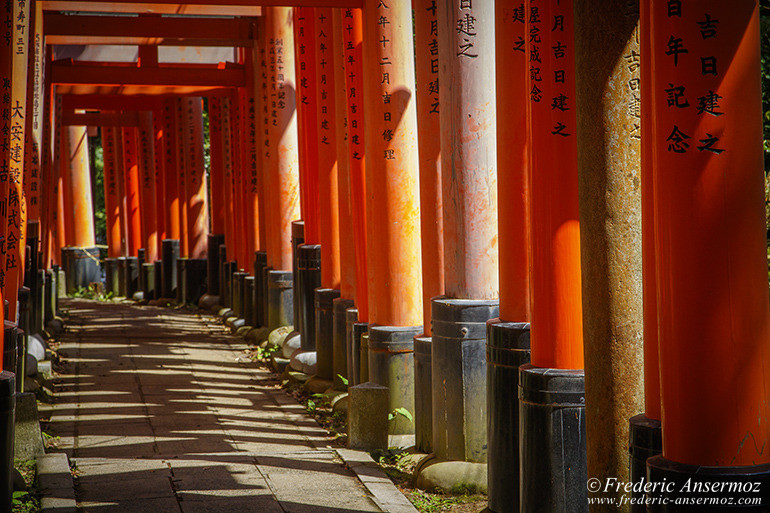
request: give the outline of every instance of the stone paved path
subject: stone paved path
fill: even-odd
[[[269,373],[243,358],[244,342],[231,336],[210,317],[202,317],[194,312],[74,299],[63,303],[71,318],[59,352],[66,361],[48,431],[61,438],[60,444],[77,467],[76,494],[81,512],[182,513],[222,512],[301,513],[344,513],[380,511],[361,484],[326,445],[326,433],[285,393],[277,388]]]

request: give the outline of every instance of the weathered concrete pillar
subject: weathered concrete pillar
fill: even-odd
[[[386,449],[388,445],[388,425],[389,397],[388,388],[371,382],[350,387],[349,404],[349,430],[348,447],[359,450],[370,451]]]
[[[441,85],[441,186],[443,210],[444,278],[445,297],[432,299],[432,367],[433,449],[439,459],[486,463],[486,321],[498,315],[498,286],[496,128],[494,41],[494,8],[492,3],[471,3],[460,0],[453,0],[438,6],[439,81]]]
[[[521,511],[587,511],[583,361],[583,343],[576,127],[575,114],[575,83],[573,5],[571,0],[530,0],[526,17],[525,33],[538,35],[528,39],[525,47],[532,67],[528,76],[531,141],[531,165],[529,169],[530,200],[531,272],[531,363],[521,366],[519,375],[520,425]]]
[[[711,0],[692,5],[651,4],[654,125],[653,170],[658,297],[658,324],[663,430],[663,455],[648,459],[648,479],[675,482],[672,493],[662,494],[669,498],[682,497],[681,484],[756,482],[764,498],[770,489],[770,454],[766,451],[770,438],[766,423],[770,409],[770,381],[765,370],[770,364],[770,310],[767,280],[765,221],[763,209],[761,109],[758,2],[723,3]],[[661,512],[666,506],[654,504],[648,511]]]
[[[366,0],[363,7],[364,39],[363,77],[365,100],[366,180],[367,203],[366,207],[368,274],[371,285],[369,292],[369,377],[373,381],[389,388],[391,409],[402,407],[414,412],[414,389],[412,356],[413,337],[422,332],[422,296],[419,201],[419,158],[417,148],[417,121],[416,117],[414,55],[411,1],[399,0],[388,3]],[[391,426],[393,434],[414,433],[414,424],[400,419]]]
[[[640,138],[634,127],[640,125],[640,111],[628,106],[637,104],[640,97],[638,63],[628,63],[624,56],[639,54],[638,29],[639,13],[637,5],[615,1],[594,5],[582,0],[575,0],[575,48],[577,133],[579,138],[578,155],[584,346],[585,366],[587,457],[589,477],[603,480],[615,478],[622,482],[629,481],[628,420],[643,409],[643,346]],[[616,505],[594,505],[592,511],[619,511]],[[624,494],[616,491],[618,499]]]
[[[140,180],[142,213],[141,218],[143,248],[145,249],[145,262],[152,263],[158,259],[158,231],[156,209],[156,184],[154,135],[152,111],[140,111],[138,115],[139,125],[137,129],[139,157],[138,159]]]

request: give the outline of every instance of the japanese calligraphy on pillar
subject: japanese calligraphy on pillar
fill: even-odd
[[[348,94],[348,129],[351,157],[354,161],[361,161],[365,155],[364,144],[363,119],[363,87],[361,74],[362,52],[360,34],[355,34],[354,17],[361,18],[360,9],[346,9],[343,16],[343,26],[345,61],[346,83]],[[351,170],[354,174],[356,170]]]
[[[109,168],[110,172],[105,174],[105,185],[108,196],[113,196],[117,202],[118,187],[117,187],[116,174],[114,168],[115,152],[114,129],[109,127],[103,127],[102,132],[102,136],[103,156],[105,168]]]
[[[27,120],[27,134],[29,138],[26,151],[28,172],[24,176],[24,189],[28,207],[30,219],[40,219],[41,157],[44,118],[43,77],[44,49],[42,27],[43,17],[42,4],[38,1],[35,5],[34,19],[32,21],[34,30],[30,31],[30,42],[31,50],[29,51],[28,68],[33,73],[32,86],[28,93],[28,109],[31,113]]]
[[[325,153],[334,152],[336,148],[336,119],[334,91],[335,78],[334,74],[333,43],[332,21],[329,10],[321,9],[316,9],[316,36],[318,117],[318,144],[325,146],[330,146],[331,150],[325,149]]]
[[[221,116],[222,138],[223,167],[226,185],[231,191],[235,191],[235,182],[233,170],[232,131],[231,109],[230,107],[231,103],[230,98],[224,97],[221,101]]]
[[[7,290],[11,304],[10,312],[11,320],[15,320],[17,304],[15,300],[18,287],[23,273],[26,231],[26,200],[24,194],[23,183],[25,135],[27,92],[27,71],[28,59],[30,6],[28,0],[15,0],[13,10],[12,73],[12,81],[10,127],[10,143],[8,204],[5,263],[4,268],[7,278]]]
[[[729,51],[734,50],[726,40],[730,33],[719,21],[737,18],[717,2],[688,2],[680,0],[666,0],[661,8],[665,10],[665,14],[660,13],[656,24],[663,21],[655,35],[656,85],[655,95],[664,95],[666,103],[663,117],[669,124],[660,127],[659,135],[665,138],[657,150],[682,155],[696,153],[705,155],[718,156],[729,150],[723,138],[731,114],[724,109],[726,88],[721,87],[732,57]]]
[[[415,14],[416,31],[418,44],[416,55],[417,64],[419,68],[417,73],[418,87],[423,90],[417,96],[425,95],[428,99],[429,107],[427,112],[435,117],[437,123],[439,111],[439,62],[438,29],[437,11],[436,0],[422,1]],[[421,69],[427,67],[428,75]],[[427,59],[427,66],[422,61]],[[423,34],[427,33],[427,37]]]

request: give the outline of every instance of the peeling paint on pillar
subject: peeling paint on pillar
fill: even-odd
[[[423,315],[420,242],[419,175],[416,112],[414,94],[415,80],[411,1],[394,0],[386,4],[377,0],[365,0],[363,12],[364,34],[364,86],[367,100],[364,104],[366,123],[365,131],[367,160],[366,164],[367,224],[369,231],[367,236],[369,269],[373,290],[369,295],[376,303],[370,307],[370,323],[386,326],[421,326]]]

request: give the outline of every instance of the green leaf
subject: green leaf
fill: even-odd
[[[411,413],[406,408],[400,407],[401,408],[396,408],[394,411],[395,414],[399,414],[403,416],[409,420],[411,422],[413,422],[413,418]]]
[[[340,374],[337,375],[345,386],[348,386],[349,382],[349,380]]]

